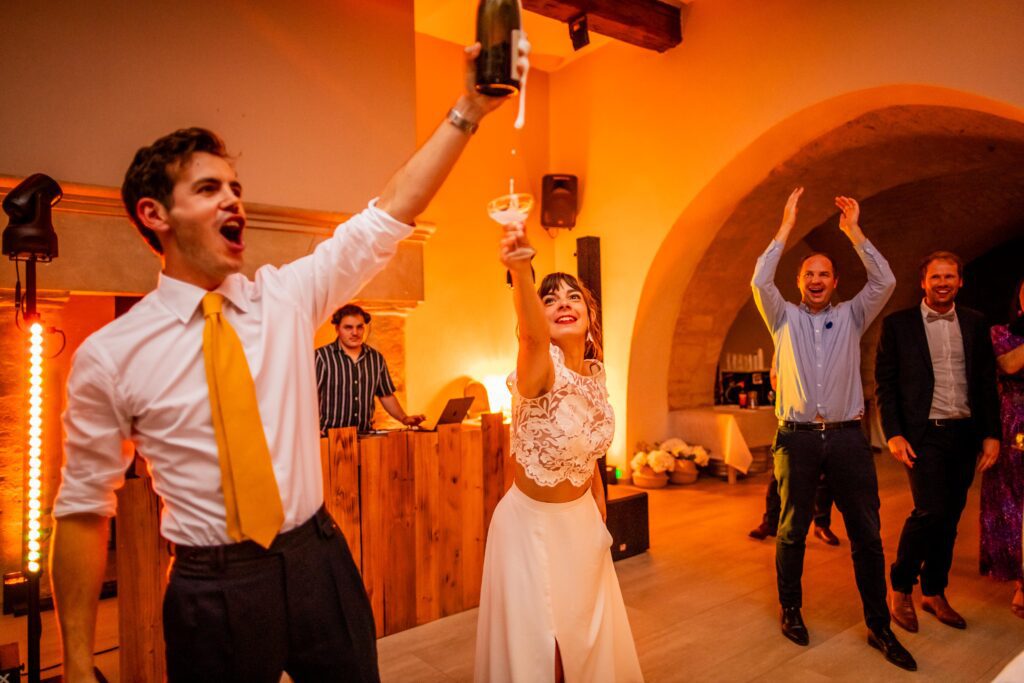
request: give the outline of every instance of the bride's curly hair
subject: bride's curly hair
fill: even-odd
[[[603,337],[597,303],[591,292],[573,275],[563,272],[553,272],[544,277],[538,289],[538,294],[542,298],[557,291],[564,284],[570,289],[581,293],[588,312],[588,332],[586,340],[584,358],[603,362]]]

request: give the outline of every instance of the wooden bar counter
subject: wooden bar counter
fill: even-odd
[[[437,432],[402,431],[358,439],[354,428],[332,430],[321,443],[325,505],[343,532],[363,579],[374,614],[378,636],[387,635],[477,606],[479,601],[486,530],[495,506],[513,481],[509,451],[509,427],[499,414],[483,415],[482,426],[442,425]],[[158,536],[159,506],[144,471],[119,493],[117,555],[121,650],[122,680],[162,680],[164,673],[161,607],[167,564],[167,546]]]

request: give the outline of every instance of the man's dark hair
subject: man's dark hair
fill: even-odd
[[[814,252],[804,257],[801,261],[798,273],[798,277],[803,273],[804,265],[809,259],[816,257],[822,257],[828,259],[831,265],[832,273],[833,278],[838,278],[838,269],[835,261],[830,254],[823,252]]]
[[[355,316],[361,316],[365,324],[369,324],[371,320],[371,316],[363,309],[357,305],[353,304],[346,304],[335,311],[331,319],[332,326],[338,326],[344,317]]]
[[[163,248],[156,233],[144,225],[140,220],[136,210],[139,200],[143,198],[153,198],[169,209],[172,205],[174,184],[181,167],[197,152],[203,152],[227,159],[226,149],[222,140],[214,133],[203,128],[193,127],[178,130],[157,140],[150,145],[139,149],[127,171],[121,189],[122,199],[130,219],[147,242],[157,253],[163,254]]]
[[[922,282],[925,278],[928,266],[934,261],[946,261],[954,263],[956,265],[959,278],[963,276],[963,260],[956,254],[952,252],[939,250],[930,253],[920,262],[919,269]]]

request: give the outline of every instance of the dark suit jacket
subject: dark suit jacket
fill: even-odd
[[[912,308],[893,313],[885,318],[875,363],[876,395],[886,439],[901,435],[914,445],[920,442],[924,435],[934,391],[934,376],[925,328],[918,304]],[[980,312],[957,305],[956,312],[963,340],[968,389],[968,401],[978,444],[985,438],[1001,438],[1001,429],[996,381],[996,364],[987,323]]]

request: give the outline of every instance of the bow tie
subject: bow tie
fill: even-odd
[[[926,321],[930,323],[940,320],[944,320],[952,322],[955,321],[955,310],[951,310],[946,313],[942,313],[942,314],[931,311],[926,311]]]

